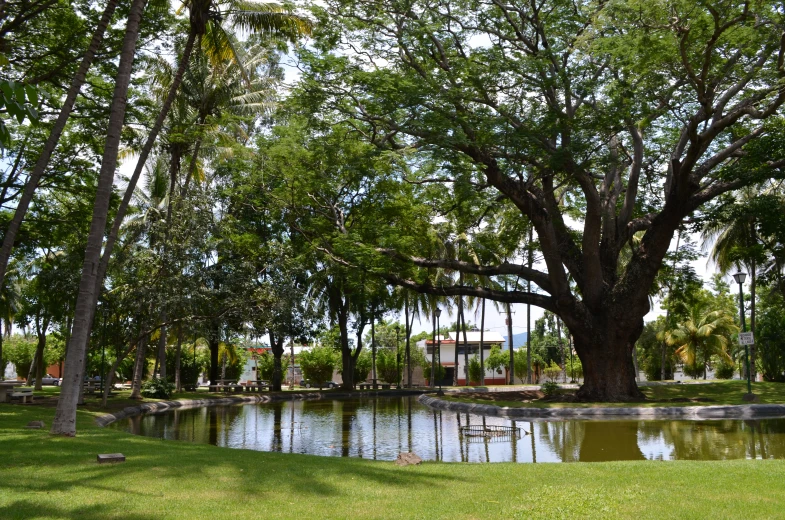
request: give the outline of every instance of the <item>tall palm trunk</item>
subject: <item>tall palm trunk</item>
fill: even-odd
[[[481,304],[481,315],[480,338],[480,344],[479,348],[480,352],[481,378],[480,385],[483,386],[485,385],[485,376],[484,353],[484,334],[485,312],[485,298],[483,298]]]
[[[112,251],[119,235],[119,231],[131,201],[132,196],[148,156],[163,125],[165,119],[173,103],[191,56],[195,39],[195,35],[192,30],[185,46],[178,70],[152,129],[151,130],[141,152],[134,171],[128,182],[124,196],[119,206],[116,214],[101,257],[95,281],[96,287],[88,327],[92,325],[92,320],[100,293],[100,288],[103,283],[111,256]],[[91,330],[88,328],[87,336]]]
[[[531,354],[531,304],[527,302],[527,377],[526,381],[529,385],[533,382],[532,377]],[[533,238],[533,226],[530,226],[529,231],[529,235],[527,255],[527,261],[529,269],[532,269],[533,265],[533,252],[532,248]],[[527,279],[527,292],[531,293],[531,281]]]
[[[405,352],[407,372],[407,387],[411,388],[412,371],[410,353],[410,336],[409,317],[408,296],[406,293],[404,302],[405,320],[405,329],[406,341]],[[2,377],[1,373],[0,377]]]
[[[178,330],[176,349],[175,366],[175,372],[174,376],[175,382],[175,388],[176,392],[180,392],[182,388],[181,379],[181,359],[182,337],[182,331],[180,326]]]
[[[118,4],[120,0],[108,0],[101,18],[93,34],[91,41],[73,78],[62,107],[42,151],[31,172],[25,185],[24,190],[15,210],[14,215],[6,231],[0,251],[0,286],[2,286],[11,252],[14,244],[15,238],[28,209],[34,193],[48,165],[52,154],[58,143],[90,67],[102,42],[104,34]]]
[[[149,339],[148,335],[144,335],[139,342],[137,346],[132,383],[132,392],[130,396],[131,399],[141,399],[141,382],[144,375],[144,367],[146,359],[147,345]]]
[[[141,20],[146,0],[132,0],[122,47],[110,114],[95,202],[75,311],[74,328],[68,348],[62,388],[51,430],[52,434],[76,436],[76,413],[79,391],[82,386],[83,368],[91,323],[98,297],[96,280],[111,195],[127,101],[127,96]]]

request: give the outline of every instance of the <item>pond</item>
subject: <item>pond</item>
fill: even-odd
[[[139,435],[235,448],[326,456],[356,457],[380,460],[394,460],[401,451],[413,451],[425,460],[453,462],[557,462],[631,460],[712,460],[785,458],[785,419],[696,421],[663,420],[530,422],[435,410],[420,404],[415,397],[283,402],[176,410],[162,414],[131,417],[110,425]]]

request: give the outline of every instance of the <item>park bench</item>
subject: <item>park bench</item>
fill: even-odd
[[[208,385],[208,388],[221,392],[230,392],[234,393],[243,391],[243,386],[238,384],[218,384],[216,385]]]
[[[260,391],[269,390],[270,386],[268,381],[260,380],[254,381],[247,381],[244,385],[245,391],[250,392],[255,392]]]
[[[19,399],[23,404],[27,403],[28,397],[32,403],[34,395],[33,393],[33,389],[29,388],[19,388],[14,390],[11,394],[11,399]]]

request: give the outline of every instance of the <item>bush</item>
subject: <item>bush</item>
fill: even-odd
[[[498,345],[493,345],[485,362],[487,368],[501,374],[502,368],[507,369],[509,366],[509,353],[504,353]]]
[[[557,383],[552,380],[550,380],[541,385],[541,390],[545,395],[547,397],[553,396],[557,393],[559,388]]]
[[[315,347],[308,351],[303,351],[299,356],[300,365],[305,379],[310,379],[321,388],[325,382],[331,381],[334,369],[338,361],[338,356],[334,349],[330,347]]]
[[[377,377],[387,383],[393,384],[398,382],[398,375],[402,372],[397,365],[397,355],[396,351],[385,348],[377,349],[376,359]]]
[[[469,359],[468,371],[468,375],[470,383],[480,384],[482,377],[482,368],[478,357],[479,356],[475,355]]]
[[[583,377],[583,371],[582,364],[580,360],[577,356],[573,356],[572,359],[567,359],[565,368],[567,372],[569,378],[573,381]]]
[[[163,379],[155,378],[155,377],[150,380],[142,382],[141,393],[144,397],[153,398],[165,399],[169,398],[174,390],[174,384],[171,383]]]
[[[549,382],[554,382],[561,375],[562,369],[553,361],[551,361],[551,364],[543,370],[545,376]]]
[[[423,367],[423,375],[425,380],[428,385],[431,379],[431,365],[429,364]],[[436,365],[436,377],[437,381],[442,380],[445,376],[445,370],[444,366],[440,365]]]
[[[726,362],[721,362],[716,365],[715,372],[715,378],[720,379],[732,379],[735,371],[734,365]]]

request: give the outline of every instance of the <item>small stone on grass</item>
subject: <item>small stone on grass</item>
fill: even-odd
[[[412,452],[401,452],[398,456],[395,462],[396,465],[401,466],[413,465],[417,465],[421,464],[422,460],[419,456]]]
[[[126,460],[124,455],[120,453],[116,453],[112,454],[97,454],[97,461],[99,464],[108,463],[124,462]]]

